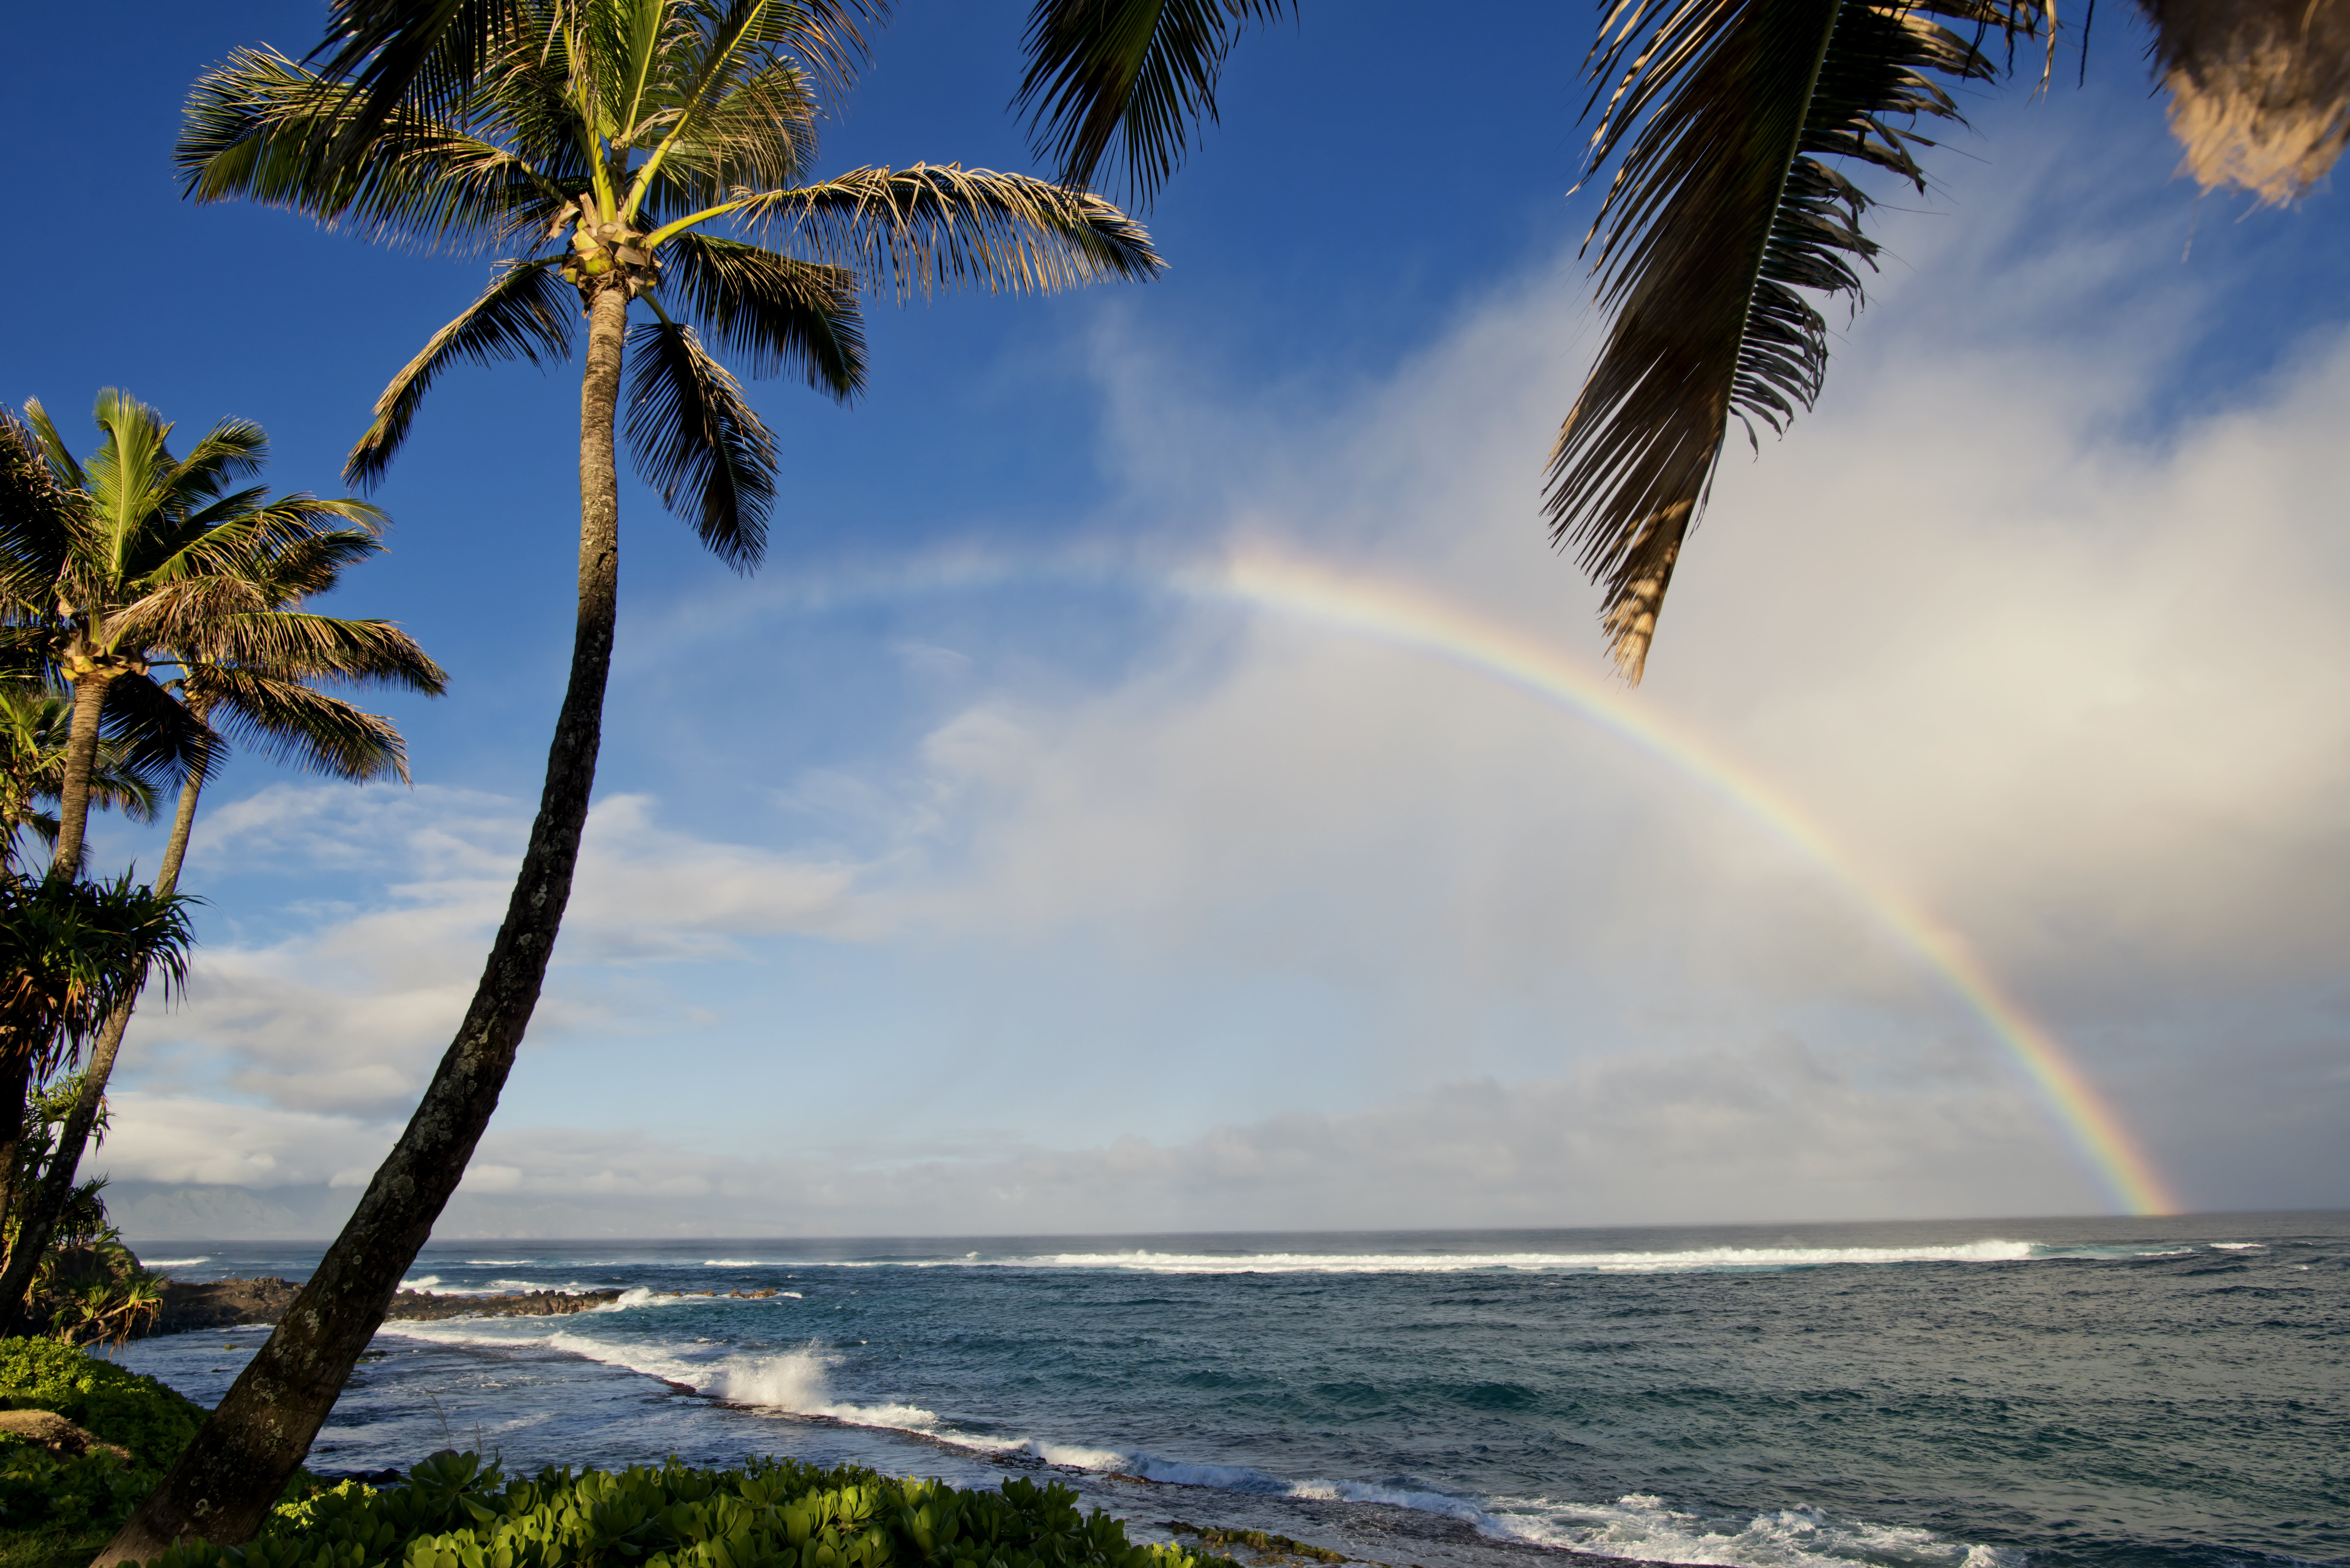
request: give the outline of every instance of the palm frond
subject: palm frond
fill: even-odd
[[[314,158],[330,171],[349,171],[365,160],[372,140],[398,106],[430,119],[452,119],[475,93],[491,62],[512,40],[520,9],[512,0],[331,0],[326,36],[310,57],[328,56],[320,76],[335,82],[333,127],[321,124]]]
[[[215,676],[225,669],[258,669],[275,675],[353,686],[390,686],[432,696],[445,694],[447,675],[406,632],[387,620],[345,618],[280,609],[222,618],[203,628],[200,636],[174,647],[183,663],[190,689],[208,701]]]
[[[60,484],[34,432],[10,410],[0,405],[0,609],[46,616],[54,603],[54,586],[72,545],[78,515],[78,493]]]
[[[705,546],[740,572],[754,569],[764,556],[766,511],[773,499],[776,456],[773,436],[748,404],[733,377],[705,353],[689,327],[665,319],[636,326],[630,332],[629,356],[634,359],[626,433],[637,467],[673,512],[690,518]]]
[[[795,246],[827,265],[847,268],[899,298],[972,284],[993,291],[1045,293],[1108,277],[1148,279],[1164,266],[1141,227],[1103,198],[1023,175],[919,163],[907,169],[862,168],[818,183],[762,194],[744,204],[743,217],[788,233]]]
[[[1898,120],[1959,115],[1935,79],[1987,78],[2001,68],[1988,54],[1936,18],[2011,36],[2035,28],[2033,0],[1620,0],[1593,53],[1593,79],[1617,85],[1592,145],[1593,169],[1624,152],[1596,223],[1602,304],[1617,313],[1609,335],[1552,452],[1547,507],[1555,536],[1606,589],[1603,622],[1619,670],[1637,683],[1682,544],[1702,508],[1731,418],[1779,430],[1818,397],[1827,356],[1826,322],[1802,290],[1861,298],[1856,263],[1869,264],[1877,249],[1858,226],[1872,199],[1822,158],[1854,160],[1926,185],[1911,149],[1931,144]]]
[[[537,366],[546,358],[568,358],[575,306],[546,261],[506,264],[474,304],[433,336],[421,352],[397,374],[375,405],[373,423],[346,460],[346,481],[365,487],[378,483],[399,447],[432,382],[452,362],[461,358],[480,364],[520,357]]]
[[[666,284],[678,291],[702,333],[757,379],[791,368],[804,374],[809,385],[846,400],[863,387],[865,354],[855,274],[719,237],[687,232],[661,247]]]
[[[101,738],[117,747],[124,767],[145,774],[161,773],[210,782],[224,758],[216,735],[158,682],[147,675],[124,673],[109,681],[101,718]]]
[[[172,156],[185,196],[204,203],[239,197],[307,213],[330,228],[348,226],[369,237],[464,249],[497,244],[544,227],[567,195],[556,180],[509,148],[461,129],[487,106],[465,103],[447,120],[399,110],[373,133],[369,157],[355,162],[332,162],[323,157],[356,110],[328,80],[272,50],[235,50],[227,65],[201,78],[191,96]]]
[[[1220,72],[1241,27],[1250,21],[1274,21],[1293,9],[1290,0],[1035,0],[1024,40],[1028,65],[1014,107],[1030,111],[1032,146],[1056,164],[1062,183],[1076,189],[1096,184],[1097,171],[1116,147],[1127,187],[1139,205],[1146,205],[1181,161],[1191,127],[1218,119],[1215,93]]]
[[[280,762],[352,782],[393,776],[409,783],[404,742],[391,722],[292,680],[253,670],[233,669],[208,672],[203,688],[209,719],[227,738]]]

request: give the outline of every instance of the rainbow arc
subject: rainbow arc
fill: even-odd
[[[1544,643],[1414,587],[1336,572],[1308,561],[1257,548],[1234,553],[1221,573],[1184,581],[1182,587],[1413,651],[1510,685],[1611,733],[1692,780],[1818,865],[1896,939],[1918,955],[1998,1041],[2113,1204],[2125,1212],[2147,1216],[2179,1212],[2181,1206],[2126,1126],[2058,1040],[2009,997],[1963,940],[1915,901],[1862,865],[1814,820],[1731,754],[1644,706],[1635,705]]]

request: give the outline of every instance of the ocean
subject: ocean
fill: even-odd
[[[2350,1214],[2274,1215],[1663,1229],[837,1241],[435,1241],[408,1282],[438,1293],[621,1288],[615,1306],[571,1316],[402,1323],[381,1333],[311,1452],[317,1469],[398,1469],[446,1446],[496,1453],[511,1474],[552,1463],[726,1462],[769,1452],[993,1487],[1011,1467],[1051,1468],[1149,1534],[1170,1516],[1277,1529],[1385,1562],[1479,1563],[1548,1545],[1627,1558],[1792,1568],[1848,1563],[1953,1568],[2176,1568],[2350,1560]],[[203,1402],[215,1402],[266,1330],[161,1335],[115,1353]],[[146,1261],[179,1279],[308,1272],[318,1245],[156,1243]]]

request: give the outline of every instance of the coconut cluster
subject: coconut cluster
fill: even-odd
[[[591,223],[583,219],[573,232],[570,242],[573,254],[564,264],[561,275],[589,298],[602,285],[602,280],[616,275],[633,299],[648,293],[659,283],[659,269],[650,250],[643,247],[644,235],[619,222]]]

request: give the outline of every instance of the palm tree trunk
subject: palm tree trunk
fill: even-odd
[[[60,788],[59,833],[51,865],[50,877],[69,880],[78,873],[89,808],[90,781],[95,766],[102,710],[111,675],[89,670],[76,678],[73,712],[64,760],[64,774]]]
[[[88,1060],[81,1086],[60,1130],[58,1140],[0,1277],[0,1338],[20,1333],[32,1279],[71,1194],[80,1158],[86,1149],[120,1046],[136,1002],[134,995],[109,1016]],[[174,892],[203,781],[192,771],[182,781],[172,828],[153,888],[158,895]],[[193,701],[188,706],[200,723],[206,715]]]
[[[15,1169],[25,1133],[25,1104],[32,1075],[32,1056],[13,1054],[0,1064],[0,1217],[5,1217],[15,1200]],[[21,1239],[17,1249],[8,1255],[13,1264],[22,1249]]]
[[[189,1536],[231,1545],[251,1539],[305,1454],[463,1171],[495,1106],[536,1001],[567,898],[588,809],[616,620],[618,490],[613,431],[629,305],[627,293],[608,283],[593,299],[581,403],[579,469],[582,502],[577,614],[571,671],[550,753],[542,799],[511,901],[469,1011],[411,1119],[310,1280],[179,1460],[95,1560],[94,1567],[153,1559]]]

